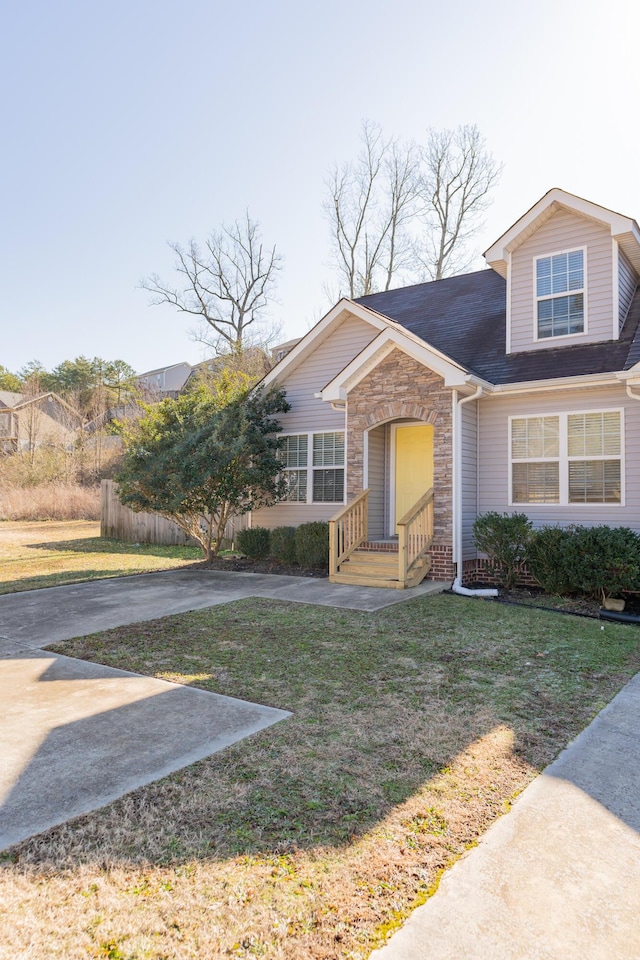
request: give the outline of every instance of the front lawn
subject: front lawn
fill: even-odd
[[[2,521],[0,525],[0,594],[60,585],[101,578],[143,573],[176,568],[202,559],[202,553],[198,548],[187,546],[169,546],[149,544],[135,544],[99,538],[100,524],[94,521]]]
[[[228,957],[311,958],[364,958],[435,888],[441,872],[477,839],[532,779],[640,667],[639,629],[463,598],[442,596],[417,598],[372,615],[268,600],[251,600],[118,629],[56,645],[60,652],[287,709],[294,716],[189,768],[131,794],[99,812],[78,819],[14,848],[4,859],[0,898],[0,941],[8,956],[149,960]]]

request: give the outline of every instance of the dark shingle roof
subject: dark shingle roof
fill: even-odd
[[[640,359],[640,286],[636,291],[619,340],[551,347],[509,355],[505,353],[506,305],[506,281],[492,270],[487,270],[370,295],[356,301],[395,321],[472,372],[494,384],[522,382],[551,378],[613,372],[627,369]]]

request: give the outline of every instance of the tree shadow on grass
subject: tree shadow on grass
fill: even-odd
[[[462,846],[472,840],[536,771],[544,767],[636,669],[629,661],[629,639],[638,637],[626,628],[616,628],[620,641],[613,666],[603,655],[599,625],[581,622],[578,632],[553,614],[514,611],[443,599],[419,601],[373,616],[267,601],[238,604],[123,628],[58,647],[61,651],[131,669],[291,711],[291,718],[156,782],[135,789],[111,805],[21,845],[15,853],[24,862],[175,863],[243,856],[274,856],[294,850],[344,849],[401,812],[401,823],[393,828],[412,839],[416,816],[428,838],[447,844],[449,810],[466,810],[469,822]],[[130,713],[123,726],[144,732],[145,724]],[[616,815],[639,828],[621,806]],[[166,722],[179,725],[182,718],[174,710]],[[460,631],[460,615],[470,620]]]
[[[167,545],[143,543],[133,543],[104,538],[97,537],[93,538],[79,538],[74,540],[58,541],[48,541],[40,543],[32,543],[25,545],[30,549],[58,552],[122,554],[140,556],[153,556],[197,560],[202,559],[202,552],[197,546],[183,545]]]

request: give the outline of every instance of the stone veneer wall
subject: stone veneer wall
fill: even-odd
[[[445,388],[441,378],[396,348],[349,393],[347,401],[347,444],[348,458],[347,481],[347,499],[352,500],[363,488],[363,456],[365,431],[381,423],[400,419],[421,420],[434,426],[434,558],[449,550],[449,564],[443,563],[441,568],[450,567],[452,532],[452,444],[451,391]]]

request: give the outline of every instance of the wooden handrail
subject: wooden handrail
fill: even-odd
[[[397,523],[397,526],[410,524],[415,516],[431,498],[433,500],[434,489],[430,488],[409,510]]]
[[[351,501],[338,510],[328,521],[330,523],[338,521],[363,499],[368,496],[370,490],[367,488]]]
[[[398,568],[398,576],[400,581],[406,585],[411,573],[430,548],[434,534],[434,509],[433,504],[434,492],[432,487],[410,509],[397,524],[399,545]]]
[[[334,514],[329,521],[329,570],[330,576],[337,573],[340,565],[366,540],[368,531],[368,499],[369,489],[367,488],[349,503]]]

